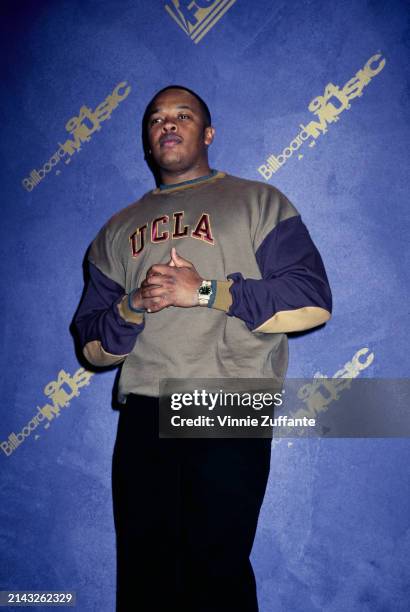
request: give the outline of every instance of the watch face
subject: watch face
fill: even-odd
[[[200,295],[204,295],[206,296],[211,294],[212,290],[210,286],[203,286],[199,288],[199,293]]]

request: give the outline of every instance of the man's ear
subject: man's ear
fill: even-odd
[[[213,141],[215,133],[215,129],[213,127],[209,126],[205,128],[204,133],[204,142],[208,147]]]

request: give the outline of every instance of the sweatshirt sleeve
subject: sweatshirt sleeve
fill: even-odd
[[[228,275],[228,281],[217,283],[216,307],[221,303],[230,305],[226,310],[228,315],[238,317],[243,320],[249,329],[254,332],[271,333],[283,333],[306,330],[326,322],[331,317],[332,297],[325,269],[320,255],[299,215],[295,215],[279,222],[265,237],[255,254],[262,278],[258,279],[244,278],[239,271]],[[227,298],[228,290],[230,294],[229,302]]]
[[[89,362],[96,366],[108,366],[117,364],[123,361],[132,350],[139,334],[144,329],[144,315],[130,310],[128,303],[128,296],[121,285],[111,279],[98,269],[93,263],[89,262],[89,280],[83,297],[74,319],[74,323],[79,334],[84,355]]]

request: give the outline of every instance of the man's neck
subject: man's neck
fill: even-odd
[[[185,171],[184,169],[180,172],[174,172],[170,173],[161,169],[160,173],[160,179],[162,185],[174,185],[185,182],[190,181],[211,175],[211,170],[208,164],[205,164],[195,168]]]
[[[209,171],[209,174],[197,177],[193,179],[189,179],[181,182],[165,184],[161,183],[159,186],[160,191],[174,189],[188,185],[196,184],[198,183],[205,182],[219,173],[214,169]]]

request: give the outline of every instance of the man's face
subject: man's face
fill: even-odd
[[[197,99],[188,92],[180,89],[171,89],[159,94],[152,104],[152,111],[148,118],[147,128],[148,132],[148,140],[153,159],[159,168],[171,174],[199,170],[208,165],[207,154],[207,147],[213,140],[214,131],[212,127],[204,127],[204,118],[201,106]]]

